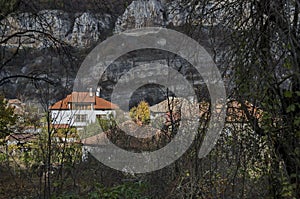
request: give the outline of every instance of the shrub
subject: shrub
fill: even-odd
[[[138,105],[137,107],[133,107],[130,111],[130,117],[136,122],[141,122],[143,124],[149,124],[150,120],[150,111],[149,104],[145,101],[141,101]]]

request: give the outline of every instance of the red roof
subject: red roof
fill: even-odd
[[[13,133],[15,134],[11,134],[6,137],[6,140],[10,140],[11,141],[15,140],[19,142],[26,142],[31,141],[35,139],[36,139],[36,135],[29,133]]]
[[[68,124],[54,124],[50,126],[56,129],[66,129],[70,128],[70,125]]]
[[[57,102],[53,105],[48,108],[51,110],[67,110],[69,109],[68,104],[70,101],[71,95],[68,95],[67,97],[62,100],[61,100]]]
[[[116,109],[118,106],[106,100],[94,95],[93,93],[92,97],[89,92],[72,92],[74,93],[70,94],[65,98],[57,102],[48,108],[51,110],[70,110],[69,105],[69,104],[76,103],[89,103],[89,104],[93,103],[94,105],[94,109],[97,110],[107,110]]]
[[[94,106],[94,109],[117,109],[118,107],[118,106],[102,98],[96,96],[96,98],[95,96],[96,102]]]
[[[84,92],[72,92],[71,97],[69,100],[71,102],[87,103],[91,103],[95,102],[95,97],[94,93]]]

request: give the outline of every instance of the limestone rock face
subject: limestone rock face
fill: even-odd
[[[33,71],[42,71],[40,75],[45,75],[57,82],[63,88],[72,84],[76,76],[76,71],[80,66],[83,57],[87,55],[86,49],[106,38],[114,32],[118,33],[129,29],[145,27],[167,27],[168,25],[179,26],[184,25],[190,11],[189,6],[183,5],[182,0],[167,1],[159,0],[134,0],[126,9],[122,15],[117,18],[113,17],[115,13],[110,14],[86,12],[70,13],[60,10],[42,10],[37,13],[20,13],[12,14],[6,18],[0,21],[0,33],[1,37],[0,42],[0,48],[6,46],[7,51],[16,49],[21,44],[21,48],[31,48],[31,55],[25,54],[21,56],[11,64],[4,75],[9,74],[29,74]],[[134,52],[113,62],[101,78],[101,96],[109,100],[111,94],[120,77],[129,72],[132,68],[149,64],[157,64],[168,65],[182,74],[190,83],[199,87],[204,84],[200,75],[185,61],[171,54],[149,50],[145,52]],[[165,95],[158,86],[149,85],[134,93],[130,100],[130,106],[137,105],[135,104],[143,99],[152,105],[165,99]],[[61,42],[74,47],[74,57],[70,66],[62,64],[64,57],[59,57],[49,53],[54,42]],[[92,68],[91,71],[86,71],[91,74],[83,85],[93,85],[95,80],[99,80],[98,73],[95,73],[96,69]],[[16,86],[21,84],[13,83],[11,90],[35,90],[31,87],[25,88]],[[54,90],[56,97],[62,91],[57,86]],[[151,70],[153,76],[160,74],[160,71]],[[127,91],[124,88],[124,93],[119,93],[122,100]],[[183,86],[176,91],[185,91],[185,87]],[[137,75],[137,77],[142,77],[143,73]],[[49,75],[47,71],[51,71],[52,76]],[[13,38],[9,36],[16,34]],[[206,39],[204,34],[202,40]],[[5,43],[1,42],[6,39]],[[18,79],[15,81],[22,81]]]
[[[21,37],[15,37],[7,41],[6,45],[11,46],[18,46],[21,42],[23,46],[35,48],[44,48],[50,46],[52,41],[60,41],[75,47],[85,47],[91,43],[100,40],[101,34],[111,28],[111,19],[110,15],[104,14],[94,14],[86,12],[76,14],[72,16],[68,13],[58,10],[43,10],[35,14],[31,13],[20,13],[11,15],[0,22],[0,34],[4,36],[4,38],[14,34],[20,34]]]
[[[190,11],[190,7],[186,6],[185,6],[180,2],[182,1],[173,1],[167,5],[166,8],[166,12],[168,17],[166,18],[168,19],[167,23],[168,25],[172,24],[174,26],[181,26],[185,24],[189,14],[191,10]]]
[[[125,30],[130,29],[145,27],[156,26],[164,26],[166,21],[165,15],[164,14],[164,10],[165,12],[164,6],[160,0],[136,0],[138,1],[133,1],[127,8],[123,14],[123,15],[118,18],[115,27],[115,32],[121,32]]]
[[[69,42],[81,46],[89,45],[87,44],[92,41],[97,41],[99,40],[102,33],[106,30],[110,29],[110,23],[111,25],[110,17],[109,15],[105,15],[101,16],[102,15],[97,15],[85,12],[85,13],[80,14],[75,20],[72,31],[71,36],[71,40],[70,38]]]
[[[115,24],[114,32],[117,33],[130,29],[145,27],[164,27],[171,24],[174,26],[180,26],[184,25],[187,19],[190,12],[190,7],[183,3],[179,0],[172,1],[154,0],[135,0],[128,6],[123,15],[118,18]]]
[[[38,48],[46,48],[53,45],[53,42],[58,41],[63,42],[72,46],[81,48],[89,46],[94,43],[107,36],[109,32],[111,32],[114,26],[114,32],[117,33],[130,29],[145,27],[164,27],[171,24],[174,26],[180,26],[184,24],[187,18],[189,11],[186,6],[182,5],[181,0],[172,1],[156,0],[134,0],[126,9],[124,13],[116,19],[116,23],[111,15],[103,13],[96,13],[84,12],[72,14],[61,10],[42,10],[37,13],[15,13],[0,21],[0,34],[3,38],[7,38],[14,34],[18,34],[18,37],[13,37],[4,44],[9,47],[17,47],[21,42],[23,47]]]

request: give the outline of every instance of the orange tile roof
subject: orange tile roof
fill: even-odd
[[[51,110],[69,110],[68,104],[70,100],[71,96],[72,95],[68,95],[67,97],[57,102],[53,105],[48,108]]]
[[[55,129],[66,129],[70,128],[70,125],[68,124],[54,124],[50,126],[53,127]]]
[[[96,96],[96,103],[94,107],[94,109],[107,109],[105,110],[113,109],[117,109],[118,107],[118,106],[102,98]]]
[[[48,108],[51,110],[68,110],[70,109],[69,106],[70,103],[93,103],[94,105],[94,109],[97,110],[105,110],[116,109],[118,106],[106,100],[94,95],[93,93],[93,96],[90,96],[89,92],[72,92],[74,93],[70,94],[65,98],[57,102]]]
[[[70,102],[88,103],[94,103],[95,101],[95,96],[93,92],[91,97],[89,92],[72,92]]]

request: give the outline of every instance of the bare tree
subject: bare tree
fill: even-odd
[[[299,19],[299,1],[290,0],[286,1],[272,1],[268,0],[250,1],[231,0],[221,1],[195,1],[182,1],[182,7],[187,9],[190,13],[187,22],[195,25],[201,29],[210,29],[210,37],[215,38],[215,43],[218,51],[217,56],[222,58],[218,63],[222,69],[226,68],[231,79],[230,96],[241,103],[241,108],[245,113],[252,127],[258,136],[268,140],[268,145],[271,149],[271,157],[269,178],[271,182],[270,187],[270,194],[276,197],[292,196],[299,197],[299,167],[300,155],[296,152],[300,146],[300,138],[298,134],[300,127],[299,119],[300,79],[299,56],[300,52],[299,37],[300,24]],[[264,114],[260,119],[256,118],[254,112],[248,109],[246,105],[247,100],[257,107],[262,107]]]

